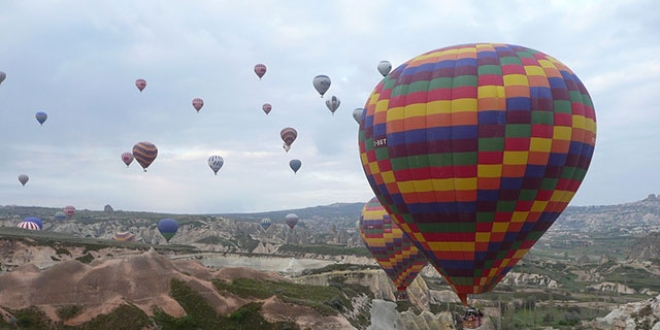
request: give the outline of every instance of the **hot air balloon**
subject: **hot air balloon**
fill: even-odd
[[[55,213],[54,218],[61,221],[66,219],[67,217],[67,216],[64,212],[60,211],[59,211]]]
[[[299,218],[296,214],[292,213],[285,215],[285,223],[292,229],[295,227],[299,220]]]
[[[352,114],[355,121],[359,124],[361,123],[361,119],[364,109],[362,108],[355,108]]]
[[[204,101],[200,98],[194,98],[192,101],[192,105],[198,113],[200,113],[199,112],[203,106],[204,105]]]
[[[209,167],[211,168],[215,175],[217,175],[217,172],[221,169],[224,164],[224,160],[221,156],[215,155],[213,155],[209,157],[207,162],[208,162]]]
[[[260,223],[260,224],[264,231],[267,231],[270,226],[271,226],[272,222],[270,218],[263,218]]]
[[[158,229],[162,236],[165,238],[167,242],[175,235],[178,229],[178,224],[176,220],[175,219],[167,218],[163,218],[165,219],[161,219],[158,223]]]
[[[146,80],[142,79],[137,79],[135,82],[136,87],[138,88],[141,93],[145,88],[147,84]]]
[[[282,129],[280,133],[281,138],[284,142],[284,149],[288,152],[292,144],[296,139],[297,137],[297,131],[294,129],[290,127],[285,127],[287,128]]]
[[[262,106],[262,110],[266,113],[267,116],[272,109],[272,105],[268,103],[264,103]]]
[[[19,228],[25,229],[28,230],[32,230],[36,231],[40,230],[39,226],[35,223],[30,221],[22,221],[16,226]]]
[[[63,211],[69,219],[72,218],[76,211],[75,207],[70,205],[63,207]]]
[[[392,220],[390,216],[375,197],[364,205],[359,221],[359,230],[361,237],[369,251],[393,282],[397,290],[396,296],[398,300],[407,300],[407,288],[427,263],[425,256],[418,249],[411,240]]]
[[[128,231],[121,231],[116,233],[112,236],[112,239],[116,241],[127,242],[134,242],[135,240],[135,235]]]
[[[595,148],[596,120],[593,105],[586,88],[575,74],[561,62],[539,51],[516,45],[481,43],[455,46],[434,50],[410,60],[394,70],[377,85],[366,103],[364,121],[359,130],[359,149],[364,171],[375,194],[403,231],[407,233],[453,288],[463,303],[467,305],[467,295],[491,291],[553,223],[570,202],[586,174]]]
[[[47,119],[48,115],[43,111],[37,111],[35,114],[35,115],[36,120],[41,124],[39,125],[43,125],[43,124]]]
[[[149,142],[140,142],[135,144],[132,150],[135,160],[141,165],[145,173],[150,165],[156,158],[158,154],[158,150],[156,146]]]
[[[261,81],[261,79],[265,74],[267,70],[267,67],[263,64],[256,64],[254,67],[254,71],[259,78]]]
[[[0,85],[6,78],[6,73],[2,71],[0,71]]]
[[[294,171],[294,175],[299,170],[302,164],[300,160],[296,159],[293,159],[289,162],[290,168]]]
[[[322,97],[327,92],[330,87],[331,83],[331,81],[329,77],[325,75],[317,75],[313,80],[313,85],[314,87],[321,96]]]
[[[130,152],[123,152],[121,156],[122,161],[126,164],[127,168],[131,164],[134,159],[134,157],[132,153]]]
[[[40,231],[43,227],[43,223],[42,220],[36,217],[27,217],[22,220],[25,222],[30,222],[35,223],[38,227]]]
[[[25,174],[20,174],[18,177],[19,182],[24,186],[29,180],[29,176]]]
[[[340,101],[336,96],[332,96],[329,100],[326,100],[326,105],[333,115],[334,115],[334,113],[338,108],[341,102]]]
[[[377,68],[381,75],[385,77],[391,70],[392,68],[392,64],[388,61],[382,61],[378,64]]]

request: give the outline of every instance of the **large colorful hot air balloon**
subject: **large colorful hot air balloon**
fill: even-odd
[[[381,75],[385,77],[391,70],[392,68],[392,64],[388,61],[382,61],[378,64],[377,68]]]
[[[299,170],[302,164],[300,160],[296,159],[293,159],[289,162],[290,168],[294,171],[294,175]]]
[[[259,78],[261,81],[261,79],[265,74],[267,70],[267,67],[263,64],[256,64],[254,67],[254,71]]]
[[[176,220],[175,219],[167,218],[163,218],[165,219],[161,219],[158,223],[158,229],[161,234],[166,240],[168,242],[175,235],[178,230],[178,224]]]
[[[409,235],[466,304],[468,295],[489,292],[528,251],[564,210],[576,192],[587,172],[595,146],[596,122],[593,104],[585,86],[569,68],[554,58],[535,50],[517,45],[482,43],[453,46],[431,51],[408,61],[393,71],[377,85],[366,103],[366,112],[359,133],[359,149],[364,171],[375,194],[403,231]]]
[[[136,87],[138,88],[141,93],[145,88],[147,84],[146,80],[142,79],[137,79],[135,82]]]
[[[20,174],[18,177],[19,182],[23,185],[21,186],[25,186],[25,185],[29,180],[29,176],[25,174]]]
[[[150,165],[156,158],[158,154],[158,150],[156,146],[149,142],[140,142],[135,144],[132,150],[135,160],[141,165],[145,173]]]
[[[57,211],[54,216],[55,219],[61,221],[66,219],[67,217],[67,216],[64,212],[60,211]]]
[[[281,138],[284,142],[284,149],[288,152],[293,142],[296,140],[297,136],[297,131],[294,129],[290,127],[285,127],[287,128],[282,129],[280,133]]]
[[[21,221],[17,226],[17,227],[28,230],[33,230],[37,231],[41,229],[39,227],[36,223],[29,221]]]
[[[42,111],[37,111],[35,114],[35,116],[36,120],[41,124],[39,125],[43,125],[43,123],[47,120],[48,116],[46,112]]]
[[[63,207],[63,211],[69,219],[72,218],[76,211],[75,207],[70,205]]]
[[[407,235],[393,222],[390,216],[375,197],[364,205],[359,222],[359,228],[360,234],[367,248],[395,285],[397,289],[396,300],[407,300],[406,289],[428,262],[425,257],[417,248]]]
[[[213,155],[209,157],[207,162],[209,167],[211,168],[215,175],[217,175],[217,172],[221,169],[224,164],[224,160],[223,157],[217,155]]]
[[[43,223],[42,220],[36,217],[27,217],[23,219],[23,222],[30,222],[35,223],[38,227],[40,231],[43,227]]]
[[[334,113],[338,108],[339,107],[341,102],[340,101],[336,96],[332,96],[330,99],[326,100],[326,105],[333,115],[334,115]]]
[[[127,242],[134,242],[135,240],[135,235],[128,231],[121,231],[123,232],[118,232],[113,235],[112,239],[116,241]]]
[[[295,227],[299,220],[299,218],[296,214],[292,213],[285,215],[285,223],[292,229]]]
[[[326,75],[317,75],[313,80],[313,85],[314,87],[320,95],[322,97],[328,90],[330,88],[331,82],[330,78]]]
[[[0,84],[2,84],[2,83],[6,78],[6,73],[2,71],[0,71]]]
[[[267,231],[270,226],[271,226],[272,222],[270,218],[263,218],[260,223],[260,224],[264,231]]]
[[[198,114],[200,110],[201,110],[204,105],[204,101],[200,98],[194,98],[192,101],[192,105],[197,112]]]
[[[262,106],[262,110],[266,113],[267,116],[272,109],[272,105],[268,103],[264,103]]]
[[[126,164],[127,168],[131,164],[134,159],[134,157],[132,153],[130,152],[123,152],[121,156],[122,161]]]

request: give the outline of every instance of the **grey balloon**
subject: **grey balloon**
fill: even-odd
[[[377,68],[380,73],[384,76],[386,76],[390,72],[392,68],[392,64],[388,61],[382,61],[378,64]]]
[[[313,80],[313,85],[314,87],[321,96],[322,97],[328,90],[330,88],[331,82],[330,78],[326,75],[317,75]]]

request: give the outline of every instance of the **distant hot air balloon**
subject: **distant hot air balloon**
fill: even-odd
[[[131,164],[134,159],[134,157],[132,153],[130,152],[123,152],[121,156],[122,161],[126,164],[127,168]]]
[[[55,219],[58,220],[64,220],[68,217],[67,216],[64,212],[60,211],[57,211],[54,216]]]
[[[570,69],[554,58],[530,48],[505,44],[481,43],[453,46],[431,51],[402,64],[380,81],[366,101],[364,119],[359,132],[359,149],[364,171],[373,191],[396,222],[453,288],[463,303],[467,305],[467,295],[488,292],[494,288],[556,220],[575,194],[587,172],[595,147],[596,121],[593,103],[584,85]]]
[[[223,157],[217,155],[213,155],[209,157],[207,162],[209,167],[211,168],[213,172],[217,175],[217,172],[221,169],[224,164],[224,160]]]
[[[285,127],[287,128],[282,129],[280,134],[281,138],[284,142],[284,149],[288,152],[293,142],[296,140],[297,136],[297,131],[294,129],[290,127]]]
[[[69,219],[72,218],[76,211],[75,207],[70,205],[63,207],[63,211]]]
[[[158,150],[156,146],[149,142],[140,142],[135,144],[132,151],[135,159],[141,165],[145,173],[150,165],[156,158],[158,154]]]
[[[313,85],[314,87],[321,96],[322,97],[327,92],[330,87],[331,83],[331,81],[329,77],[325,75],[317,75],[313,80]]]
[[[391,70],[392,68],[392,64],[388,61],[382,61],[378,64],[377,68],[380,73],[385,77]]]
[[[422,252],[418,250],[412,241],[392,220],[390,216],[375,197],[364,205],[359,222],[359,228],[360,234],[367,248],[392,281],[397,289],[396,300],[407,300],[406,290],[427,263],[427,261]]]
[[[261,79],[265,74],[267,70],[267,67],[263,64],[256,64],[254,67],[254,71],[259,78],[261,81]]]
[[[6,73],[2,71],[0,71],[0,85],[6,78]]]
[[[24,186],[29,180],[29,176],[25,174],[20,174],[18,177],[19,182]]]
[[[35,115],[36,120],[41,124],[39,125],[43,125],[43,123],[47,120],[48,116],[45,111],[37,111]]]
[[[176,220],[174,219],[168,218],[164,218],[159,221],[157,226],[159,231],[164,238],[165,238],[167,242],[175,235],[178,230],[178,224]]]
[[[195,98],[192,100],[192,104],[195,110],[196,110],[198,114],[199,112],[204,105],[204,101],[200,98]]]
[[[266,113],[267,116],[272,109],[272,105],[268,103],[264,103],[262,106],[262,110]]]
[[[362,123],[361,122],[361,118],[364,111],[364,109],[362,108],[356,108],[355,110],[354,108],[353,114],[352,112],[353,117],[358,124]]]
[[[272,222],[270,218],[263,218],[260,223],[260,224],[264,231],[267,231],[270,226],[271,226]]]
[[[146,80],[142,79],[137,79],[135,82],[136,87],[138,88],[141,93],[145,88],[147,84]]]
[[[302,164],[300,160],[296,159],[292,159],[289,163],[289,164],[291,168],[296,174],[298,170],[299,170]]]
[[[336,96],[332,96],[330,99],[326,100],[326,105],[333,115],[334,115],[334,113],[338,108],[339,107],[341,102],[340,101]]]
[[[38,227],[40,231],[43,227],[43,223],[42,220],[36,217],[27,217],[22,220],[25,222],[30,222],[35,223]]]
[[[299,220],[299,218],[296,214],[292,213],[285,215],[285,223],[292,229],[295,227]]]
[[[135,236],[129,231],[122,231],[115,233],[112,238],[112,239],[116,241],[127,242],[134,242],[135,240]]]
[[[25,229],[28,230],[32,230],[36,231],[40,230],[39,226],[35,223],[30,221],[22,221],[16,226],[19,228]]]

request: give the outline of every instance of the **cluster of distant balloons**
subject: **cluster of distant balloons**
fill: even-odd
[[[299,221],[299,216],[294,213],[290,213],[285,216],[285,223],[289,226],[292,231]],[[272,225],[272,220],[269,218],[262,218],[260,222],[260,225],[264,231],[265,233]]]

